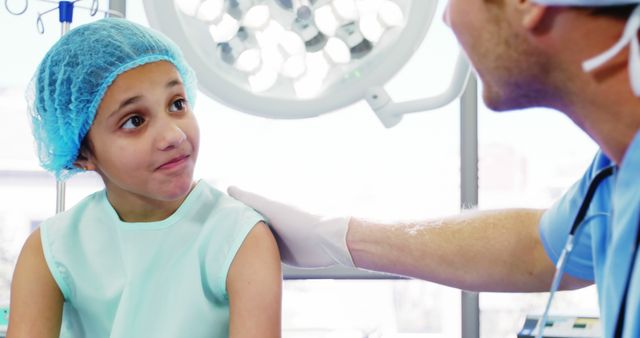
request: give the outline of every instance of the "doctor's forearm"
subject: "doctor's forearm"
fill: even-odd
[[[356,219],[351,220],[347,237],[348,246],[356,266],[362,268],[398,274],[426,280],[467,290],[482,291],[545,291],[548,287],[555,267],[547,257],[538,235],[538,224],[543,211],[538,210],[514,209],[497,211],[467,212],[450,218],[414,223],[387,225],[378,224]]]

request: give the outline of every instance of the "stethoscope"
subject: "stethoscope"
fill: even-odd
[[[596,191],[601,182],[613,174],[616,170],[616,166],[610,166],[600,171],[592,180],[587,190],[587,193],[574,220],[564,247],[556,264],[556,271],[554,275],[550,290],[550,294],[541,320],[538,326],[539,328],[535,338],[541,338],[548,318],[548,314],[553,298],[559,287],[564,271],[568,256],[573,249],[575,236],[579,227],[583,222]],[[622,303],[619,309],[614,337],[621,337],[624,320],[624,315],[626,308],[626,301],[636,256],[640,242],[640,229],[637,235],[635,248],[624,292],[622,297]]]

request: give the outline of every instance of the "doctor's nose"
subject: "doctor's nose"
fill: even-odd
[[[444,12],[443,10],[443,15],[442,19],[447,26],[450,27],[451,27],[450,16],[450,2],[448,2],[445,7]]]

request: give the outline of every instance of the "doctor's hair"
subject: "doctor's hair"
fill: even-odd
[[[636,4],[614,5],[611,6],[593,7],[584,8],[586,7],[579,7],[586,9],[591,15],[596,16],[604,16],[611,17],[617,19],[623,20],[627,20],[630,16],[633,11],[640,4],[634,3]]]

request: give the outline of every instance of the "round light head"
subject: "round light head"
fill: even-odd
[[[152,27],[160,30],[180,45],[187,60],[197,73],[200,87],[204,93],[237,110],[259,116],[274,118],[306,118],[333,111],[361,100],[369,88],[384,85],[409,59],[421,43],[429,27],[437,6],[437,0],[300,0],[296,1],[272,0],[181,0],[162,1],[144,0],[145,10]]]

